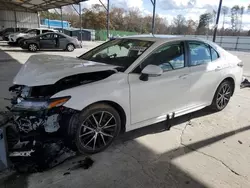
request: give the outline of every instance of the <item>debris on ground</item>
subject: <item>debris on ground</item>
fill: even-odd
[[[79,163],[74,166],[68,169],[69,170],[76,170],[80,168],[87,169],[89,168],[93,165],[94,161],[89,157],[87,157],[83,160],[81,160],[77,162]]]
[[[239,139],[238,142],[239,144],[243,144],[242,143]]]
[[[245,78],[242,83],[241,82],[240,88],[250,87],[250,81],[249,83],[248,79]]]

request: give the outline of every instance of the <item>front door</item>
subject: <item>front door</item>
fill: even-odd
[[[133,71],[135,72],[129,74],[130,93],[131,103],[131,123],[133,124],[137,123],[154,118],[160,118],[167,114],[175,112],[186,108],[186,105],[189,99],[189,69],[186,65],[187,58],[185,54],[184,47],[184,42],[179,42],[177,43],[168,43],[160,47],[155,51],[144,61]],[[149,77],[148,81],[143,81],[139,79],[141,70],[149,64],[153,64],[159,66],[163,69],[163,74],[157,77]]]
[[[45,34],[40,37],[40,42],[39,40],[40,48],[43,49],[54,49],[56,46],[56,42],[53,35],[55,34],[51,33],[48,33],[50,34]]]

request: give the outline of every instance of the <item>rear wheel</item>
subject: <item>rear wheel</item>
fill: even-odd
[[[68,44],[66,48],[66,50],[70,52],[74,51],[75,47],[73,44]]]
[[[29,44],[28,46],[28,50],[32,52],[36,52],[38,49],[38,48],[37,44],[31,43],[33,44]]]
[[[227,105],[230,100],[231,96],[232,96],[233,88],[231,82],[230,82],[227,80],[226,80],[222,82],[218,88],[214,96],[213,101],[211,107],[213,109],[216,111],[220,111],[224,109]]]
[[[76,145],[80,153],[90,153],[90,154],[99,152],[107,148],[113,141],[118,135],[121,129],[121,122],[120,117],[117,111],[111,106],[107,104],[103,103],[104,104],[96,104],[89,107],[82,112],[79,117],[79,122],[76,129],[75,138]]]

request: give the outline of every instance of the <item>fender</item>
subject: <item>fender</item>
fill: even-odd
[[[107,78],[100,81],[95,82],[61,91],[52,96],[51,98],[66,96],[71,96],[71,99],[64,104],[64,106],[75,110],[82,111],[86,107],[94,103],[101,101],[108,101],[116,103],[120,105],[123,109],[126,115],[127,124],[130,124],[130,94],[128,81],[127,77],[129,76],[125,73],[116,73]]]

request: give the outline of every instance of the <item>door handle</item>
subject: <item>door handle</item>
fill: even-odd
[[[217,66],[215,70],[215,71],[219,71],[223,68],[221,66]]]
[[[189,75],[187,74],[182,74],[184,75],[180,75],[179,78],[183,78],[183,79],[187,77]]]

